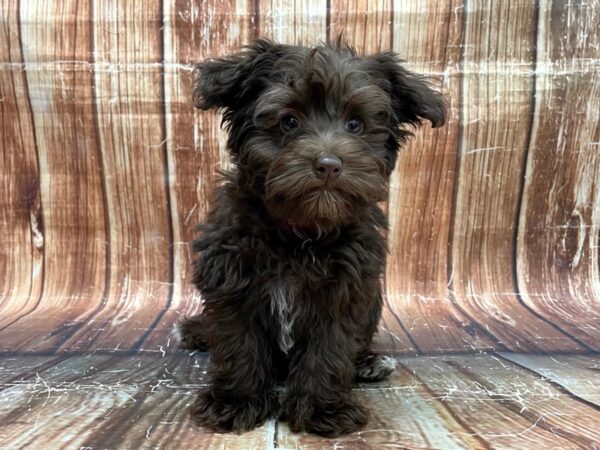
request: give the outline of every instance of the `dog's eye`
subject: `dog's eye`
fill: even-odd
[[[360,133],[363,129],[363,123],[361,119],[357,117],[351,117],[346,123],[346,131],[350,132],[351,133],[356,134]]]
[[[281,129],[285,132],[287,132],[293,129],[298,128],[300,124],[299,123],[298,119],[291,115],[286,115],[288,116],[283,117],[280,122]]]

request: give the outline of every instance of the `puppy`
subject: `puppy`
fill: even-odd
[[[292,431],[304,430],[326,436],[335,436],[361,429],[368,421],[368,412],[352,395],[353,380],[374,381],[383,379],[393,371],[392,360],[369,350],[382,310],[381,278],[385,270],[387,220],[377,203],[386,199],[388,182],[400,148],[411,133],[404,128],[428,119],[435,128],[444,124],[446,111],[443,99],[424,79],[404,69],[392,51],[364,57],[342,44],[305,48],[258,40],[236,56],[204,61],[197,66],[194,93],[195,106],[204,110],[220,108],[229,133],[228,146],[235,166],[216,193],[213,206],[193,246],[195,254],[193,281],[204,297],[203,314],[185,319],[178,325],[183,348],[211,350],[210,385],[200,393],[190,412],[197,423],[221,432],[250,430],[275,414],[287,421]],[[274,387],[279,383],[286,383],[281,403]]]

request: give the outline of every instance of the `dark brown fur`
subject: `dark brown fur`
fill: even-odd
[[[197,108],[222,108],[229,133],[228,143],[235,165],[216,194],[214,205],[193,247],[196,253],[193,280],[204,297],[204,312],[199,316],[185,319],[180,325],[183,346],[189,349],[211,349],[211,385],[201,392],[191,410],[196,423],[221,431],[248,431],[276,413],[295,431],[306,430],[330,437],[356,430],[367,424],[368,413],[351,394],[353,380],[380,380],[393,370],[383,356],[372,353],[369,347],[383,308],[380,281],[384,271],[386,219],[377,203],[386,197],[388,180],[400,148],[409,134],[401,125],[418,125],[423,118],[440,127],[445,119],[444,101],[423,79],[403,68],[392,52],[360,58],[351,48],[322,46],[311,49],[258,40],[239,55],[199,63],[194,93]],[[323,180],[315,175],[315,161],[324,154],[337,156],[344,165],[339,178]],[[273,387],[280,381],[286,386],[281,406]],[[358,118],[364,128],[358,133],[349,131],[351,120]],[[287,130],[290,115],[298,126]]]

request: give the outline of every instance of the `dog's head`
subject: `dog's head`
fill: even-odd
[[[194,103],[200,109],[221,108],[229,131],[228,143],[245,189],[251,190],[262,198],[267,210],[276,220],[303,227],[331,228],[358,218],[365,209],[386,197],[388,180],[396,161],[398,150],[410,134],[403,125],[420,125],[422,119],[428,119],[435,128],[445,123],[446,111],[443,99],[425,80],[402,67],[397,56],[392,51],[360,58],[353,49],[339,45],[308,48],[276,44],[266,40],[258,40],[238,55],[201,62],[196,68]]]

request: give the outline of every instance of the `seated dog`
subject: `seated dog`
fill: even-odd
[[[209,349],[211,354],[210,385],[200,393],[191,410],[196,423],[221,431],[245,432],[275,414],[287,421],[292,431],[304,430],[331,437],[358,430],[368,422],[368,412],[352,395],[353,380],[381,380],[393,372],[392,360],[369,350],[382,310],[381,280],[386,260],[386,217],[377,203],[386,199],[388,182],[400,148],[411,134],[405,127],[428,119],[435,128],[444,124],[446,111],[443,99],[423,78],[405,69],[392,51],[361,58],[353,49],[340,45],[305,48],[258,40],[239,54],[198,64],[194,88],[194,103],[200,109],[220,108],[229,133],[228,145],[235,168],[225,175],[199,238],[192,244],[196,255],[193,280],[205,300],[203,314],[185,319],[178,325],[183,347],[190,349]],[[281,404],[275,386],[279,383],[286,384]]]

